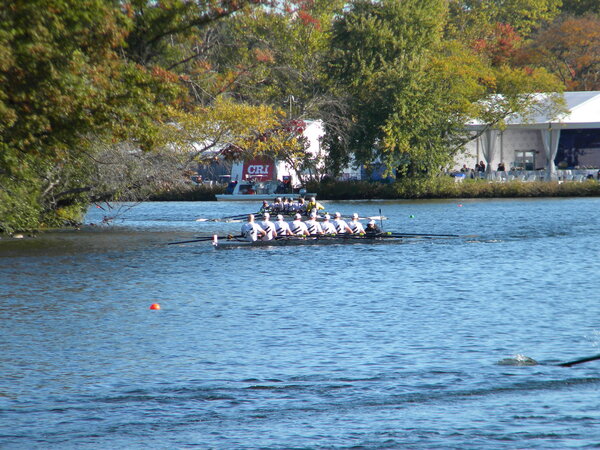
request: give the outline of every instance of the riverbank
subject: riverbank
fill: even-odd
[[[309,183],[306,187],[309,192],[317,192],[319,200],[405,199],[480,198],[582,197],[591,197],[600,196],[600,183],[595,180],[587,180],[580,182],[564,182],[522,181],[492,182],[481,179],[467,179],[461,182],[455,182],[455,178],[447,177],[428,179],[413,179],[401,180],[391,183],[384,183],[361,181],[340,181],[321,183]],[[163,192],[152,195],[148,200],[155,201],[216,201],[215,195],[224,192],[224,186],[206,186],[200,185],[183,190]]]

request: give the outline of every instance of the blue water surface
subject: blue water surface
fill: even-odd
[[[81,231],[48,233],[34,238],[0,240],[0,448],[213,448],[217,449],[346,448],[551,448],[600,446],[600,360],[565,368],[555,364],[599,353],[600,199],[577,199],[327,202],[329,211],[387,216],[385,230],[409,233],[458,234],[460,239],[408,239],[402,243],[214,250],[210,243],[168,244],[202,235],[239,233],[240,223],[196,222],[197,217],[211,218],[250,212],[258,206],[245,202],[173,202],[91,208]],[[541,363],[533,366],[499,365],[500,360],[525,355]],[[162,305],[159,311],[148,309],[153,302]]]

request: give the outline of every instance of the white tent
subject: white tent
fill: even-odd
[[[475,133],[483,133],[468,144],[465,156],[457,161],[457,168],[464,164],[471,167],[479,160],[485,160],[489,172],[500,162],[505,162],[507,167],[514,167],[531,158],[531,164],[536,168],[545,170],[549,179],[557,179],[555,160],[560,143],[561,131],[568,130],[600,130],[600,91],[583,91],[581,92],[567,92],[563,94],[566,111],[560,112],[548,107],[550,96],[546,94],[539,94],[539,107],[525,114],[508,117],[502,130],[487,127],[483,124],[473,122],[466,126]]]

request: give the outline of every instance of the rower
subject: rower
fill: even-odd
[[[318,214],[319,210],[324,210],[324,206],[320,203],[316,201],[315,197],[311,197],[309,201],[306,206],[306,212],[309,216],[312,212],[314,212]]]
[[[329,235],[336,235],[337,231],[334,225],[330,220],[330,215],[326,213],[324,217],[324,221],[320,224],[322,229],[323,233]]]
[[[370,220],[367,225],[365,229],[365,233],[369,235],[382,233],[381,232],[381,231],[374,220]]]
[[[259,225],[255,223],[255,219],[254,214],[248,214],[248,222],[241,226],[241,233],[244,238],[248,241],[257,241],[259,236],[262,237],[266,234],[265,230]]]
[[[349,227],[346,221],[342,219],[341,214],[342,213],[336,212],[335,214],[335,218],[333,222],[334,226],[335,226],[337,233],[341,234],[346,233],[353,234],[353,230]]]
[[[301,214],[306,214],[307,212],[307,206],[304,198],[299,198],[298,203],[298,212]]]
[[[289,225],[286,221],[285,223],[283,216],[280,214],[278,215],[277,216],[277,221],[274,223],[276,231],[276,236],[279,236],[277,237],[292,235]]]
[[[263,236],[262,240],[272,240],[277,234],[275,224],[271,221],[270,220],[270,214],[268,213],[264,213],[263,216],[263,221],[260,222],[260,226],[262,227],[265,232],[265,236]]]
[[[276,213],[283,211],[283,204],[281,196],[275,199],[275,200],[271,205],[271,211],[274,212],[278,212]]]
[[[302,217],[300,213],[296,213],[294,221],[290,224],[290,228],[293,235],[300,236],[309,236],[310,234],[308,230],[307,225],[303,222],[302,221]]]
[[[317,216],[316,212],[312,212],[309,219],[305,223],[310,235],[319,235],[323,234],[322,228],[320,223],[317,220]]]
[[[352,219],[348,225],[352,230],[353,234],[364,234],[365,230],[362,224],[359,220],[359,217],[357,213],[353,213],[352,218]]]
[[[303,214],[307,213],[306,212],[306,204],[304,198],[300,198],[292,202],[291,208],[291,212]]]

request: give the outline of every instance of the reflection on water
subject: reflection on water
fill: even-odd
[[[0,240],[0,417],[0,446],[8,448],[108,447],[309,448],[325,447],[524,448],[593,445],[599,440],[596,394],[600,384],[597,361],[566,368],[551,364],[597,353],[598,239],[599,200],[593,199],[328,203],[333,212],[388,215],[385,229],[399,232],[478,235],[467,239],[414,240],[402,245],[369,245],[213,250],[210,243],[166,245],[200,235],[237,233],[241,224],[196,222],[197,217],[219,217],[247,212],[248,203],[147,203],[133,208],[111,226],[100,226],[104,211],[92,208],[81,231],[46,233],[34,239]],[[541,365],[498,365],[498,361],[516,359],[525,354]],[[153,302],[161,305],[159,312],[148,309]]]

